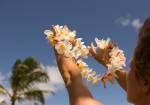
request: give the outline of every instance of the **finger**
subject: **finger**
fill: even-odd
[[[96,60],[100,63],[105,66],[105,63],[101,60],[103,59],[99,59],[102,57],[98,56],[100,55],[96,53],[93,49],[94,48],[90,48],[89,51],[94,58]]]
[[[63,57],[60,53],[59,55],[57,51],[55,48],[53,48],[56,58],[57,61],[61,60]]]
[[[54,27],[54,25],[52,25],[52,29],[51,29],[53,32],[55,37],[56,34],[56,31]]]
[[[92,51],[96,54],[96,48],[93,43],[91,43],[91,47]]]
[[[71,77],[69,72],[65,72],[64,75],[64,81],[66,85],[66,87],[71,84]]]
[[[88,47],[89,51],[94,58],[97,59],[98,57],[98,56],[94,47],[92,43],[91,46]]]

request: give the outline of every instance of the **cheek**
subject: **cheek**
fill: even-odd
[[[134,83],[132,79],[131,71],[130,70],[127,76],[127,95],[128,101],[132,95],[133,91],[131,90],[134,90],[134,85],[131,83]]]
[[[130,70],[127,77],[127,97],[128,101],[133,103],[137,103],[137,99],[138,101],[140,97],[139,87],[140,88],[137,81],[135,74],[135,71],[131,70]]]

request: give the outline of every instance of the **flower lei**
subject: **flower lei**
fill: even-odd
[[[71,56],[76,59],[76,63],[81,71],[82,76],[85,78],[87,78],[87,80],[92,82],[93,84],[97,84],[101,80],[105,87],[107,81],[109,81],[112,83],[117,76],[115,73],[116,70],[122,70],[125,65],[125,58],[122,50],[120,50],[117,46],[112,48],[109,54],[110,58],[109,59],[109,63],[105,66],[107,66],[108,70],[105,74],[101,75],[99,74],[98,76],[97,73],[91,68],[89,68],[89,67],[83,60],[88,58],[89,54],[89,50],[87,46],[85,46],[83,40],[82,42],[82,38],[76,38],[76,31],[72,31],[66,26],[62,26],[56,25],[51,27],[53,28],[50,30],[46,30],[45,29],[44,34],[46,34],[47,38],[52,46],[54,47],[58,54],[62,54],[67,57],[67,56]],[[104,40],[105,39],[100,40],[97,38],[95,38],[96,45],[98,45],[95,47],[92,42],[91,45],[92,48],[96,53],[97,49],[102,50],[103,50],[109,47],[111,42],[110,43],[110,39]]]

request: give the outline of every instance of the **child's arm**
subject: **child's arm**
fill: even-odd
[[[59,70],[65,82],[66,87],[69,95],[70,105],[102,105],[102,104],[94,99],[93,98],[90,92],[83,82],[80,71],[78,67],[75,63],[73,58],[69,57],[67,57],[67,58],[61,55],[58,55],[55,51],[56,57],[56,58]]]
[[[103,53],[106,51],[101,51],[100,53],[96,53],[92,48],[89,48],[89,50],[94,59],[104,66],[105,67],[106,67],[106,63],[107,63],[109,58],[108,57],[108,56]],[[121,87],[126,91],[126,80],[127,72],[124,70],[120,70],[122,71],[116,71],[116,73],[119,78],[117,80]]]
[[[122,87],[126,92],[127,88],[126,84],[127,72],[124,70],[120,71],[116,71],[116,73],[118,77],[118,79],[117,80],[121,87]]]

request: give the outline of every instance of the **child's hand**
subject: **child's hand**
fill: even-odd
[[[63,55],[58,54],[55,50],[56,59],[59,70],[63,78],[66,85],[67,86],[71,83],[71,79],[77,76],[77,75],[81,75],[80,71],[76,63],[75,64],[75,59],[70,56],[71,57],[66,57]]]
[[[67,57],[62,54],[58,54],[56,50],[54,49],[55,54],[57,63],[58,65],[59,70],[63,78],[66,85],[69,85],[71,82],[71,78],[76,75],[79,75],[80,73],[80,71],[76,63],[74,58],[70,56],[69,58],[67,55]],[[51,30],[53,31],[54,37],[56,35],[56,31],[54,27],[53,25]]]
[[[98,51],[94,51],[96,50],[91,46],[89,47],[89,51],[95,60],[96,60],[101,64],[106,67],[107,67],[107,65],[109,62],[109,58],[110,58],[109,54],[112,48],[113,48],[113,44],[109,44],[111,45],[107,48],[105,49],[98,49]]]

